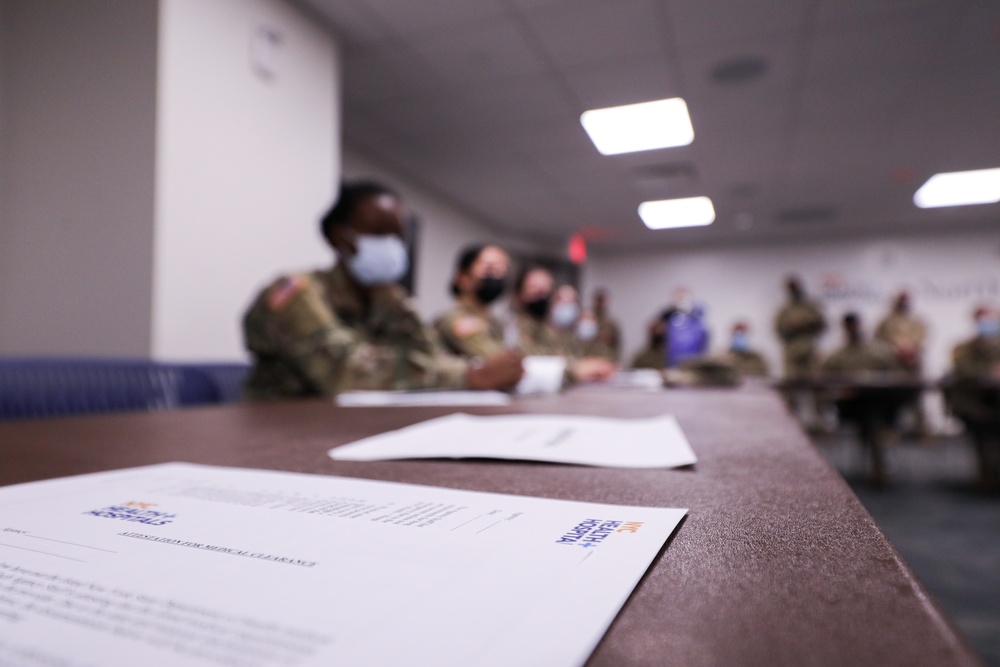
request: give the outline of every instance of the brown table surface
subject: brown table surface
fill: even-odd
[[[327,474],[595,502],[690,508],[690,513],[640,583],[587,663],[595,665],[981,665],[846,485],[786,413],[776,393],[761,389],[672,391],[652,393],[587,388],[556,396],[519,399],[508,408],[462,408],[474,414],[520,412],[642,417],[670,413],[677,417],[700,461],[693,469],[667,470],[611,469],[521,462],[428,460],[381,462],[332,461],[325,453],[332,446],[455,411],[447,408],[339,408],[324,400],[0,424],[0,485],[161,462],[176,461]]]

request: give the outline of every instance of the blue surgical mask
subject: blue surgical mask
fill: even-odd
[[[358,235],[356,239],[356,254],[347,260],[347,267],[355,279],[361,284],[368,287],[396,282],[405,275],[409,267],[409,260],[406,248],[403,242],[397,235]]]
[[[579,316],[579,308],[575,303],[569,302],[561,302],[556,304],[552,308],[552,320],[555,325],[560,328],[568,328],[572,326]]]
[[[593,340],[597,336],[598,330],[598,323],[594,320],[590,319],[580,320],[577,326],[577,336],[580,340],[587,341]]]
[[[977,321],[977,329],[980,336],[986,338],[992,338],[1000,336],[1000,320],[991,318],[988,318]]]
[[[731,349],[738,352],[746,352],[749,348],[749,338],[746,333],[738,332],[732,334],[731,345]]]

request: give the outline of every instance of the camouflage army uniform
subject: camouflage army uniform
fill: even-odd
[[[890,348],[883,343],[878,341],[867,344],[855,345],[845,345],[827,357],[821,365],[821,373],[827,377],[843,379],[857,379],[873,373],[892,373],[901,374],[903,369]]]
[[[636,354],[633,358],[630,365],[631,369],[646,369],[663,370],[666,353],[666,349],[665,345],[659,345],[657,346],[648,346]]]
[[[247,398],[268,398],[331,395],[350,389],[403,389],[464,386],[467,366],[464,360],[446,355],[409,305],[401,288],[395,287],[379,290],[367,308],[361,294],[348,277],[341,265],[332,269],[279,279],[260,294],[243,317],[245,345],[255,358],[255,364],[245,386]]]
[[[791,380],[804,379],[813,375],[817,364],[816,347],[816,340],[826,328],[825,317],[818,306],[808,301],[787,303],[778,313],[775,320],[775,327],[783,346],[783,354],[785,378]]]
[[[977,381],[1000,380],[994,373],[1000,361],[1000,339],[991,339],[978,336],[955,347],[952,353],[952,362],[954,385],[946,394],[948,403],[954,413],[960,418],[976,420],[1000,421],[1000,388],[975,386]]]
[[[918,353],[923,347],[927,333],[926,326],[922,320],[912,315],[893,312],[886,316],[879,324],[875,332],[875,338],[891,345],[894,349],[898,346],[908,347],[916,351],[917,355],[910,359],[901,358],[902,366],[913,375],[919,377],[921,370],[921,360]]]
[[[489,314],[483,315],[481,311],[475,311],[459,300],[453,309],[435,321],[435,327],[441,340],[450,351],[465,358],[485,358],[502,352],[505,348],[504,327],[501,321]]]
[[[572,351],[567,344],[568,339],[560,333],[557,329],[547,322],[538,320],[524,313],[519,313],[515,316],[519,337],[518,345],[521,352],[525,355],[556,355],[569,357],[573,356]]]
[[[598,333],[593,341],[588,341],[584,347],[585,356],[598,356],[616,362],[620,359],[621,355],[620,343],[621,339],[619,326],[615,320],[606,314],[596,316],[598,327]]]
[[[729,350],[721,356],[722,360],[731,365],[743,376],[765,376],[769,375],[769,366],[766,360],[760,353],[750,350],[741,351],[733,350]]]
[[[617,351],[610,347],[598,337],[587,341],[578,340],[577,344],[579,348],[579,355],[583,357],[597,357],[605,359],[612,362],[617,362],[619,355]]]

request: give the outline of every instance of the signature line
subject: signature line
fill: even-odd
[[[24,550],[26,551],[48,555],[66,559],[78,562],[82,562],[86,563],[87,561],[82,560],[48,552],[20,547],[4,543],[0,543],[0,546],[6,546],[11,548]]]
[[[64,544],[97,550],[102,551],[109,553],[118,553],[115,551],[109,550],[91,546],[65,541],[49,538],[42,537],[31,535],[27,535],[24,537],[29,537],[37,539],[56,542]]]

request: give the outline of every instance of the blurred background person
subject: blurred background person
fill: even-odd
[[[911,296],[906,290],[902,290],[894,298],[889,311],[879,323],[875,331],[875,338],[887,344],[895,355],[903,371],[915,382],[922,379],[924,347],[927,336],[927,327],[924,321],[911,312]],[[913,432],[919,437],[924,438],[928,437],[927,420],[922,405],[922,394],[918,394],[912,405],[906,406],[906,410],[913,415]]]
[[[746,321],[738,321],[733,326],[731,333],[729,348],[722,356],[723,360],[733,365],[742,376],[765,377],[769,375],[769,365],[765,357],[751,346],[750,327]]]
[[[815,378],[819,363],[818,340],[827,327],[826,318],[818,304],[808,299],[800,280],[795,276],[788,276],[785,282],[787,301],[775,315],[774,326],[782,347],[783,381],[792,385],[784,388],[782,392],[789,410],[809,430],[823,430],[821,401],[814,390],[807,387],[795,387],[795,383],[807,383]],[[803,415],[805,406],[812,409],[812,415]]]
[[[1000,488],[1000,310],[993,306],[982,305],[976,308],[973,314],[975,333],[971,338],[955,346],[952,352],[952,377],[945,394],[949,408],[962,423],[973,442],[977,454],[979,484],[989,490]]]
[[[666,319],[664,313],[654,318],[647,327],[647,345],[634,355],[630,364],[631,369],[648,369],[663,370],[666,358],[665,323]]]
[[[491,308],[505,293],[510,263],[509,255],[503,248],[492,244],[477,244],[466,248],[459,254],[450,288],[455,300],[454,307],[436,320],[435,327],[444,344],[454,353],[467,358],[484,357],[503,352],[506,348],[504,340],[504,325],[493,313]]]
[[[528,266],[517,278],[511,300],[511,314],[513,319],[505,328],[505,340],[508,346],[514,346],[525,355],[556,355],[566,358],[567,380],[574,382],[581,382],[607,379],[614,375],[616,368],[614,364],[605,359],[594,357],[579,357],[574,355],[572,349],[568,348],[559,332],[550,322],[550,313],[554,300],[554,280],[550,271],[540,266]]]
[[[842,321],[844,343],[822,362],[820,372],[823,380],[833,385],[825,391],[827,399],[833,402],[840,423],[853,425],[857,428],[860,441],[870,458],[873,483],[882,487],[887,481],[882,448],[885,433],[896,426],[900,409],[919,395],[920,389],[892,388],[893,379],[906,379],[905,371],[890,347],[882,341],[867,342],[864,337],[860,317],[852,312],[844,315]]]
[[[610,297],[608,291],[604,288],[599,288],[593,293],[592,304],[592,314],[597,324],[597,331],[593,348],[595,356],[603,356],[616,363],[621,359],[621,341],[620,326],[610,313]]]
[[[550,321],[559,336],[561,348],[571,356],[576,357],[582,356],[583,343],[578,336],[578,326],[581,316],[578,292],[571,284],[561,284],[554,290],[550,313]]]
[[[703,356],[707,352],[709,344],[709,334],[705,321],[705,307],[695,301],[690,289],[686,287],[680,287],[674,290],[672,301],[664,313],[664,326],[666,349],[665,367],[674,367],[689,358]]]

